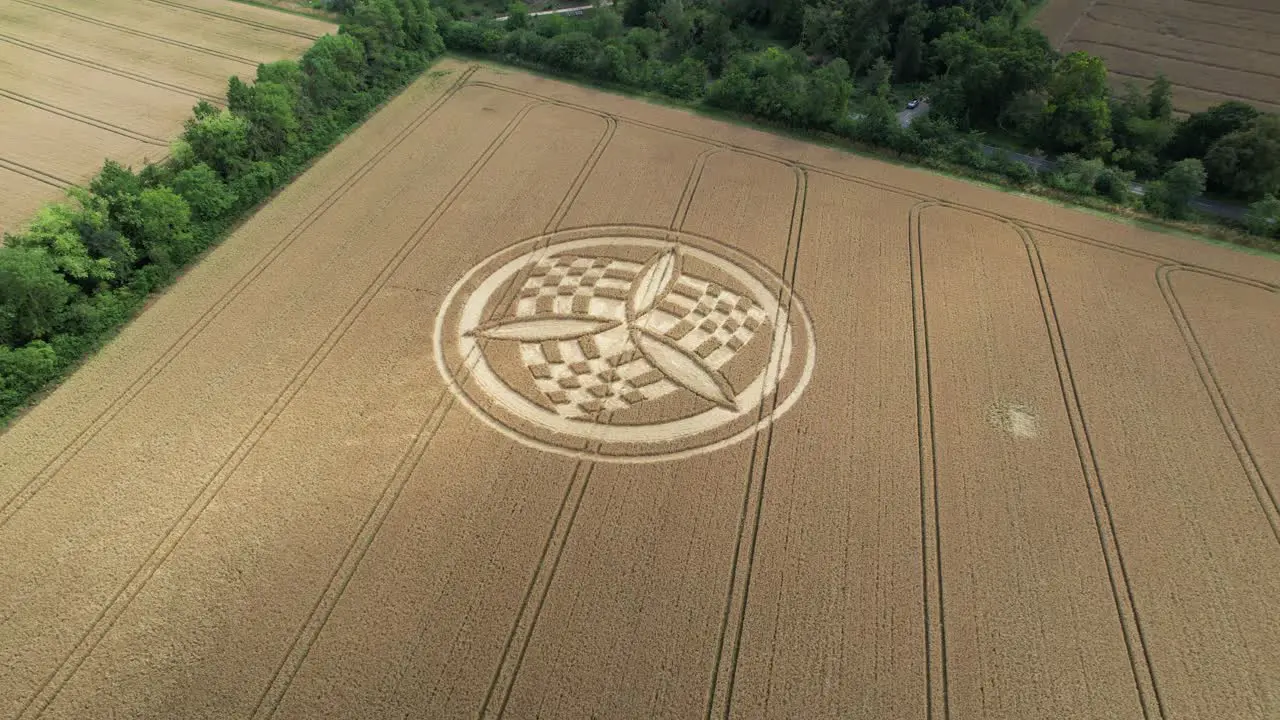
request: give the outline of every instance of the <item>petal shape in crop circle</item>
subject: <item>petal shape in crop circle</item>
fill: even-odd
[[[813,324],[802,302],[774,269],[734,246],[695,233],[647,226],[612,225],[569,229],[512,243],[482,260],[457,279],[437,310],[434,335],[436,366],[450,391],[479,421],[516,443],[574,458],[613,463],[637,463],[674,460],[717,451],[750,439],[800,402],[814,372],[817,347]]]
[[[668,292],[679,276],[679,255],[674,247],[664,252],[656,254],[647,262],[633,282],[628,302],[628,318],[633,321],[654,308]]]
[[[468,333],[486,339],[511,340],[526,342],[538,342],[560,340],[570,340],[606,331],[618,326],[620,322],[616,320],[584,316],[547,314],[541,316],[509,319],[505,319],[479,326]]]
[[[735,393],[723,375],[707,366],[695,355],[690,353],[668,338],[645,328],[632,330],[632,340],[647,360],[669,380],[693,393],[726,409],[734,411],[738,409],[734,397]]]

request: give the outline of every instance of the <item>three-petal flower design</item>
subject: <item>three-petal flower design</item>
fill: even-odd
[[[632,282],[624,305],[625,319],[598,316],[589,312],[565,314],[559,313],[543,313],[499,320],[478,326],[468,334],[492,340],[511,340],[528,343],[575,340],[605,332],[625,324],[629,342],[651,366],[674,384],[725,409],[737,411],[736,392],[725,377],[701,358],[652,326],[653,314],[681,277],[682,258],[677,245],[652,256],[645,262]]]

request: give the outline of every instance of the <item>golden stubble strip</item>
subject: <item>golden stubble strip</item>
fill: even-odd
[[[30,219],[43,203],[61,196],[61,190],[50,182],[47,178],[38,180],[30,172],[20,168],[7,168],[0,165],[0,186],[6,190],[0,205],[0,233],[15,233]]]
[[[1102,250],[1046,231],[1034,233],[1043,257],[1108,509],[1114,521],[1119,557],[1127,574],[1160,705],[1166,717],[1225,717],[1261,720],[1280,713],[1274,688],[1280,683],[1280,663],[1274,650],[1280,643],[1280,543],[1224,429],[1157,281],[1158,261]]]
[[[906,221],[914,199],[810,171],[795,287],[813,316],[819,361],[802,402],[776,424],[768,458],[768,474],[729,716],[735,718],[923,717],[926,703],[925,646],[922,587],[919,475],[917,470],[911,292]]]
[[[1274,527],[1280,533],[1280,403],[1273,392],[1266,391],[1280,370],[1280,290],[1277,286],[1243,283],[1217,274],[1210,269],[1173,266],[1164,267],[1158,276],[1172,312],[1179,319],[1184,338],[1204,384],[1244,470],[1249,475],[1261,505],[1268,514]]]
[[[1167,29],[1166,40],[1181,40],[1187,42],[1202,42],[1212,46],[1229,50],[1251,50],[1273,55],[1277,54],[1275,48],[1273,36],[1264,28],[1260,28],[1254,23],[1231,23],[1220,15],[1211,14],[1206,20],[1183,15],[1176,15],[1169,12],[1153,12],[1137,7],[1128,2],[1123,4],[1099,2],[1090,12],[1090,18],[1095,21],[1151,33]]]
[[[72,182],[82,182],[98,169],[99,164],[86,161],[86,156],[100,158],[104,154],[126,164],[138,165],[145,156],[159,157],[167,154],[167,148],[159,147],[66,117],[49,113],[41,109],[7,97],[0,96],[0,145],[0,158]]]
[[[227,17],[219,17],[193,12],[176,3],[126,0],[37,0],[44,4],[94,19],[119,23],[121,18],[131,18],[132,25],[147,32],[182,42],[217,48],[226,52],[258,59],[264,62],[300,55],[315,41],[311,38],[285,33]],[[278,20],[275,25],[286,27],[304,23],[310,26],[310,19],[283,13],[274,13]],[[226,6],[234,7],[233,3],[227,1]]]
[[[1052,308],[1038,290],[1030,251],[1016,227],[1000,219],[944,206],[920,209],[920,255],[930,371],[935,478],[942,591],[941,603],[949,708],[954,717],[1026,717],[1095,718],[1111,714],[1137,718],[1142,710],[1090,502],[1089,488],[1064,401],[1070,392],[1058,374],[1050,335]],[[1075,268],[1059,267],[1049,281],[1078,273]]]
[[[619,126],[615,136],[594,170],[590,182],[586,184],[564,219],[561,227],[572,228],[593,225],[622,223],[658,226],[668,226],[679,203],[686,184],[687,172],[696,154],[708,148],[705,144],[677,137],[654,129],[623,122]]]
[[[595,463],[561,553],[547,562],[557,562],[554,581],[541,605],[508,696],[498,687],[487,711],[511,717],[621,717],[691,717],[703,713],[713,676],[744,508],[743,498],[753,480],[751,439],[724,449],[680,460],[648,464]],[[663,209],[669,220],[680,206],[692,208],[681,229],[705,233],[751,255],[780,275],[791,243],[790,227],[802,180],[791,166],[729,150],[704,155],[699,148],[682,143],[687,152],[680,158],[664,158],[668,180],[657,186],[672,199]],[[622,204],[614,215],[626,217],[643,211]],[[754,340],[767,346],[773,336],[766,331]],[[733,216],[748,209],[751,214],[737,225]],[[687,193],[692,202],[678,202]]]
[[[350,581],[327,589],[320,603],[329,607],[310,621],[298,641],[306,650],[292,652],[256,712],[257,717],[392,716],[408,713],[445,717],[473,713],[482,701],[558,511],[576,464],[572,459],[512,442],[475,420],[442,385],[430,355],[432,323],[440,301],[457,277],[490,253],[547,229],[561,216],[564,204],[590,183],[611,181],[594,174],[595,158],[610,151],[613,123],[598,115],[546,105],[536,108],[468,191],[438,225],[433,240],[407,261],[391,284],[423,298],[420,304],[401,307],[381,331],[398,333],[411,324],[424,353],[414,361],[433,389],[429,415],[421,419],[420,439],[405,451],[400,468],[384,481],[395,496],[379,507],[352,543],[359,553],[358,569],[345,561],[336,571]],[[476,227],[487,228],[482,238],[476,238]]]
[[[121,33],[87,22],[75,20],[40,7],[14,2],[0,8],[0,24],[3,34],[42,47],[62,50],[94,63],[144,73],[151,78],[215,96],[225,94],[229,75],[253,77],[254,66],[240,61]],[[83,110],[86,103],[113,98],[129,92],[133,85],[144,91],[150,87],[115,77],[98,78],[99,73],[83,66],[37,54],[9,43],[0,43],[0,57],[9,62],[20,52],[23,72],[5,75],[0,87],[25,92],[20,85],[37,92],[30,93],[53,102],[65,92],[73,90],[76,82],[87,83],[93,90],[80,96],[72,108]],[[186,98],[188,111],[193,101]]]
[[[1280,75],[1276,68],[1277,54],[1265,53],[1246,47],[1239,47],[1234,43],[1227,45],[1160,33],[1160,19],[1144,15],[1145,22],[1135,26],[1095,19],[1091,16],[1082,21],[1072,36],[1073,40],[1099,43],[1136,49],[1155,56],[1184,60],[1246,73],[1245,77],[1255,74],[1266,76]],[[1218,26],[1217,31],[1233,37],[1237,33]],[[1248,42],[1248,33],[1244,32],[1238,42]]]
[[[323,222],[314,223],[207,325],[34,494],[0,527],[0,545],[6,549],[3,608],[21,672],[5,677],[4,700],[24,705],[38,691],[37,705],[47,701],[127,603],[149,578],[229,473],[261,437],[369,297],[388,279],[391,264],[418,241],[417,230],[524,102],[507,103],[486,89],[464,89],[454,97],[456,112],[432,116],[402,146],[334,201]],[[507,110],[484,122],[468,117],[495,103]],[[272,243],[292,229],[266,227],[257,242]]]
[[[333,22],[319,18],[284,12],[266,6],[225,0],[146,0],[147,3],[181,10],[199,17],[231,20],[247,26],[271,30],[275,32],[299,37],[316,36],[337,31],[337,25]]]

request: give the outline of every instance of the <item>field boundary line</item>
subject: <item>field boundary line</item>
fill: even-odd
[[[1193,23],[1200,23],[1212,25],[1238,31],[1242,29],[1238,26],[1207,19],[1196,18],[1186,15],[1164,11],[1164,15],[1172,19],[1182,20]],[[1098,0],[1094,5],[1106,7],[1116,8],[1132,12],[1143,12],[1127,5],[1110,2],[1106,0]],[[1199,42],[1210,42],[1196,39]],[[1229,45],[1226,47],[1239,47]],[[1182,38],[1190,40],[1193,38]]]
[[[55,50],[5,34],[0,33],[0,41],[8,42],[25,49],[130,80],[201,100],[205,100],[217,105],[224,106],[225,102],[222,98],[198,91],[150,78],[130,71],[112,67],[81,57]]]
[[[50,103],[2,88],[0,88],[0,96],[19,103],[87,125],[146,144],[168,148],[169,143],[167,141],[102,120],[54,105]]]
[[[0,157],[0,166],[15,173],[23,175],[31,179],[56,188],[64,190],[74,184],[69,181],[32,167]]]
[[[1013,221],[1027,228],[1066,240],[1117,252],[1157,263],[1169,263],[1227,280],[1280,293],[1280,284],[1273,283],[1174,259],[1154,253],[1116,245],[1111,243],[1057,228],[1030,221],[1009,218]],[[950,204],[953,206],[981,212],[958,204]]]
[[[299,628],[287,653],[280,663],[270,683],[264,690],[253,712],[252,718],[270,718],[276,715],[292,683],[389,515],[395,506],[453,405],[453,393],[446,387],[441,390],[429,414],[420,425],[412,443],[401,456],[393,473],[388,479],[377,501],[368,513],[305,621]],[[457,199],[516,130],[521,121],[532,111],[547,104],[532,101],[522,109],[503,132],[473,165],[474,171],[465,183],[460,183],[452,200]],[[597,152],[587,159],[593,164],[612,135],[615,125],[606,118],[606,131]],[[585,178],[585,172],[581,171],[570,188],[566,197],[576,198]],[[464,378],[480,357],[465,357],[457,372]],[[567,211],[566,199],[553,211],[553,218]],[[435,220],[450,209],[446,206]],[[421,642],[421,634],[415,645]]]
[[[316,222],[397,147],[433,115],[435,111],[464,86],[465,80],[474,69],[469,69],[458,78],[454,84],[355,169],[308,214],[300,220],[246,272],[229,288],[179,337],[127,387],[108,404],[91,422],[66,444],[26,483],[0,505],[0,527],[4,526],[14,514],[36,494],[140,393],[246,289]]]
[[[1172,86],[1209,94],[1230,99],[1251,101],[1258,104],[1273,107],[1280,107],[1280,101],[1264,99],[1237,93],[1226,93],[1219,90],[1192,85],[1169,78]],[[1147,81],[1153,81],[1156,77],[1118,70],[1108,67],[1108,73],[1115,75]],[[1179,59],[1178,61],[1190,64],[1196,64],[1189,61]],[[1127,51],[1136,53],[1141,51],[1126,49]],[[1076,42],[1089,42],[1087,41],[1072,41]]]
[[[949,208],[996,220],[1016,232],[1024,247],[1040,305],[1047,339],[1052,353],[1064,410],[1071,430],[1082,477],[1085,483],[1120,629],[1131,671],[1137,700],[1146,720],[1165,717],[1163,702],[1155,676],[1143,628],[1115,528],[1114,522],[1071,368],[1064,334],[1061,328],[1044,264],[1033,235],[1016,220],[1000,215],[940,201],[921,204],[912,209],[916,243],[921,243],[923,210],[933,207]],[[938,600],[936,604],[937,623],[927,622],[926,644],[928,657],[933,659],[940,643],[942,656],[935,661],[942,671],[942,718],[948,717],[945,606],[942,577],[940,524],[937,499],[940,491],[937,467],[931,380],[928,353],[927,308],[924,303],[924,282],[922,248],[920,244],[918,270],[920,284],[919,325],[923,330],[922,344],[925,349],[925,370],[928,401],[927,445],[921,442],[922,458],[927,450],[927,464],[931,469],[931,482],[922,481],[922,537],[926,542],[926,554],[930,540],[936,547]],[[926,594],[930,584],[929,567],[926,561]],[[935,673],[930,671],[928,684],[932,687]],[[929,511],[935,514],[930,528]],[[926,617],[932,614],[926,605]]]
[[[943,611],[943,597],[938,504],[937,499],[938,487],[932,382],[929,355],[921,234],[922,230],[921,216],[926,209],[944,204],[934,199],[913,205],[908,214],[909,261],[912,287],[913,343],[916,368],[918,459],[920,478],[920,498],[922,585],[924,618],[926,701],[926,720],[947,720],[950,716],[947,669],[946,638]]]
[[[114,30],[130,35],[194,51],[256,67],[259,61],[214,49],[173,39],[73,12],[65,9],[32,0],[13,0],[16,2],[66,16],[87,23]]]
[[[186,5],[181,3],[164,0],[147,0],[153,3],[217,18],[260,29],[276,32],[314,41],[321,35],[313,35],[304,31],[281,27],[262,22],[201,8]]]
[[[1189,272],[1204,274],[1199,271],[1172,264],[1165,264],[1156,269],[1156,279],[1162,295],[1177,326],[1216,414],[1245,474],[1277,541],[1280,541],[1280,501],[1261,471],[1238,420],[1233,411],[1207,353],[1196,332],[1173,285],[1172,279],[1174,272]]]
[[[502,717],[528,648],[578,512],[597,464],[580,458],[576,462],[542,547],[538,561],[531,575],[484,698],[477,714],[479,718]],[[557,212],[544,228],[544,234],[559,231],[567,214],[616,133],[618,122],[613,115],[595,109],[578,111],[589,112],[606,120],[607,130],[577,180],[563,212]],[[521,284],[518,276],[510,284],[494,314],[509,306]],[[550,240],[543,240],[534,251],[541,253],[547,249]],[[533,267],[542,255],[536,255],[526,265],[522,273]],[[415,657],[426,628],[419,631],[414,653]],[[584,450],[600,447],[599,442],[585,441]],[[451,408],[455,398],[450,392],[449,403]],[[611,411],[602,421],[606,422],[613,416]],[[461,637],[455,636],[453,644],[457,645]],[[513,657],[512,648],[519,648]],[[496,693],[497,709],[493,708]]]
[[[1238,50],[1244,52],[1280,56],[1280,53],[1266,50],[1250,48],[1201,38],[1173,36],[1175,39],[1190,43],[1196,43]],[[1089,18],[1092,22],[1126,31],[1162,37],[1166,37],[1142,28],[1130,26],[1101,18],[1089,13]],[[1186,62],[1196,62],[1200,64],[1210,64],[1192,60]],[[1136,50],[1132,48],[1124,48],[1138,52],[1148,52]],[[1235,69],[1225,66],[1217,66],[1226,69]],[[1231,27],[1224,24],[1217,24],[1223,27]]]
[[[1280,74],[1236,67],[1198,59],[1192,59],[1166,52],[1131,47],[1107,41],[1079,38],[1072,41],[1076,43],[1114,48],[1128,52],[1172,60],[1179,62],[1215,68],[1230,72],[1257,75],[1269,78],[1280,78]],[[1184,87],[1201,90],[1193,86],[1184,85]],[[1134,32],[1134,28],[1124,28]],[[1176,84],[1170,79],[1171,84]]]
[[[708,147],[698,153],[694,160],[693,166],[684,186],[680,200],[670,222],[670,229],[682,229],[686,223],[695,196],[702,179],[706,164],[712,156],[723,151],[723,148],[715,147]]]
[[[693,140],[724,149],[730,149],[749,155],[800,167],[811,173],[825,174],[831,177],[922,201],[944,202],[949,206],[981,213],[986,211],[960,202],[940,199],[920,192],[873,180],[834,169],[803,162],[689,132],[681,131],[614,113],[618,121]],[[1177,263],[1248,283],[1263,282],[1252,278],[1225,272],[1177,259],[1082,235],[1027,219],[1009,216],[1009,219],[1028,227],[1047,231],[1069,240],[1080,242],[1104,249],[1163,262]],[[488,80],[476,80],[467,84],[491,88],[556,104],[581,109],[590,109],[583,105],[513,88]]]
[[[1204,5],[1231,10],[1243,13],[1255,13],[1269,15],[1280,15],[1280,10],[1252,8],[1243,8],[1225,3],[1219,2],[1213,2],[1209,0],[1183,0],[1189,4]]]
[[[1088,5],[1084,8],[1054,47],[1058,49],[1068,42],[1084,17],[1088,16],[1099,0],[1091,0]]]
[[[598,461],[579,457],[560,505],[551,525],[538,562],[528,584],[502,653],[477,716],[481,720],[501,718],[504,714],[547,596],[549,592],[578,513]],[[647,226],[672,232],[681,227],[682,207],[686,213],[705,166],[706,159],[718,150],[707,146],[695,157],[670,222],[665,226]],[[583,451],[598,453],[604,444],[601,440],[588,440],[583,443]],[[614,412],[608,412],[600,420],[608,424]],[[583,226],[583,230],[597,229],[602,226]],[[512,647],[518,647],[513,660]],[[536,599],[531,606],[530,601],[536,594]],[[617,123],[616,116],[609,115]]]
[[[209,478],[188,506],[153,547],[145,561],[116,593],[53,676],[29,702],[18,718],[38,716],[55,700],[61,690],[93,651],[198,520],[203,512],[322,364],[404,261],[418,246],[461,193],[469,184],[533,106],[526,106],[494,142],[492,150],[464,174],[431,214],[413,231],[365,290],[277,395],[272,403]]]
[[[790,323],[790,313],[796,294],[794,286],[799,264],[805,213],[807,209],[808,172],[796,163],[785,163],[797,176],[791,217],[779,276],[782,280],[776,297],[777,307],[773,321],[774,336],[766,373],[774,373],[774,387],[771,406],[766,413],[766,403],[763,399],[758,409],[750,457],[745,478],[743,497],[721,624],[707,698],[705,720],[730,718],[738,663],[742,646],[753,571],[763,511],[770,455],[777,423],[772,421],[780,398],[784,344],[778,340],[790,330],[780,322],[785,315]]]
[[[1047,270],[1034,236],[1021,224],[1006,220],[1022,238],[1039,298],[1046,330],[1081,471],[1085,481],[1100,546],[1139,701],[1144,719],[1165,718],[1165,711],[1129,577],[1120,547],[1115,524],[1069,359],[1065,337],[1052,296]]]

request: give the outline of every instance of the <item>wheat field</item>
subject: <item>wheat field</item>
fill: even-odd
[[[997,191],[535,76],[448,60],[410,88],[256,214],[65,383],[0,437],[0,715],[12,718],[1101,718],[1272,718],[1280,714],[1280,405],[1269,391],[1280,368],[1280,263]]]
[[[1036,14],[1035,23],[1061,52],[1082,50],[1103,58],[1116,88],[1130,82],[1144,88],[1161,72],[1173,83],[1175,109],[1187,113],[1201,111],[1228,100],[1242,100],[1266,112],[1280,112],[1280,50],[1274,40],[1280,32],[1280,9],[1265,0],[1051,0]]]

